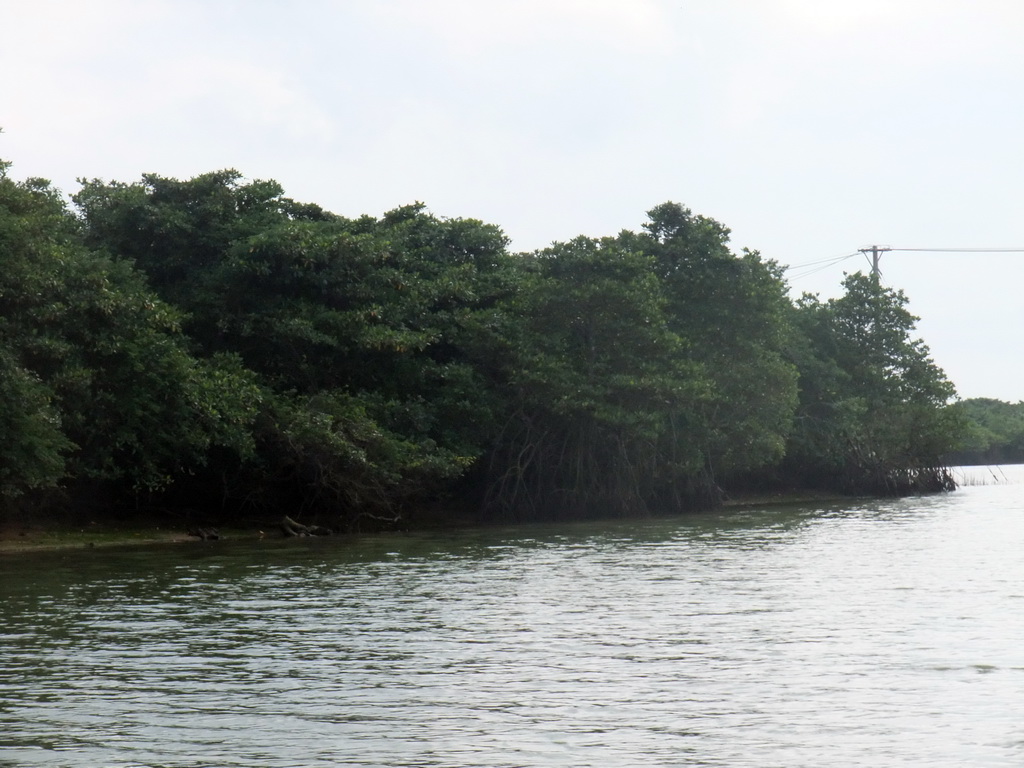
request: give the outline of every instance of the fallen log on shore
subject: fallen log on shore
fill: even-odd
[[[281,521],[280,526],[286,537],[323,536],[327,536],[332,535],[333,531],[326,527],[315,525],[306,525],[299,523],[286,515]]]

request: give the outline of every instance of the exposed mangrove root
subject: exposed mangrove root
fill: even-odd
[[[633,434],[621,425],[602,423],[585,413],[571,419],[548,413],[535,413],[522,409],[507,420],[489,460],[487,492],[483,500],[483,513],[487,518],[507,521],[580,519],[588,517],[643,517],[659,512],[711,507],[721,504],[721,493],[708,466],[702,471],[692,457],[678,454],[676,443],[663,434]]]

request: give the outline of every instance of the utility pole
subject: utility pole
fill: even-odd
[[[879,266],[881,254],[892,250],[892,247],[873,245],[858,250],[866,255],[870,253],[872,257],[872,278],[877,286],[880,281],[880,271]]]

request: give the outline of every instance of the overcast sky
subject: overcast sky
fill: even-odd
[[[1016,0],[423,0],[0,0],[0,157],[13,162],[13,177],[43,176],[70,194],[81,177],[134,181],[147,171],[182,178],[231,166],[250,178],[277,179],[291,197],[349,216],[374,214],[418,200],[439,216],[477,218],[500,225],[520,251],[581,235],[602,236],[640,227],[652,206],[672,199],[731,228],[733,249],[750,248],[794,268],[857,253],[845,262],[790,271],[793,291],[836,295],[844,272],[868,267],[861,248],[1024,248],[1024,2]],[[924,340],[963,396],[1024,400],[1024,253],[931,253],[892,251],[882,257],[883,281],[908,293]]]

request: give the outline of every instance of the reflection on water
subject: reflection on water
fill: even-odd
[[[575,766],[1020,766],[1024,761],[1024,570],[1024,486],[972,485],[953,495],[893,501],[738,510],[680,519],[282,543],[207,542],[178,547],[0,557],[0,766]]]

